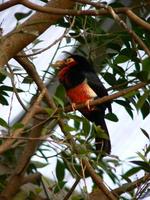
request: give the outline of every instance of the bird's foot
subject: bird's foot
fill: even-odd
[[[89,111],[93,110],[93,108],[91,108],[90,103],[91,101],[92,103],[92,99],[90,99],[86,101],[85,104]]]
[[[71,103],[72,110],[75,111],[76,111],[76,103]]]

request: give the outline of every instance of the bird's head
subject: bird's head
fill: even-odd
[[[60,70],[65,67],[67,67],[67,68],[75,66],[82,71],[86,71],[90,70],[90,71],[92,70],[93,72],[93,68],[87,59],[84,57],[83,56],[74,54],[75,55],[69,55],[69,57],[67,57],[67,58],[63,60],[59,60],[57,61],[53,64],[51,65],[54,67],[58,68]]]

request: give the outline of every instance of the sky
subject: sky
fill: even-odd
[[[134,113],[134,121],[131,118],[123,108],[113,103],[112,105],[114,114],[115,112],[119,118],[119,122],[115,123],[107,120],[107,124],[112,144],[112,155],[117,155],[120,159],[124,160],[129,157],[136,156],[137,151],[142,150],[144,146],[148,141],[146,137],[142,133],[140,129],[141,128],[145,129],[148,133],[150,130],[150,115],[143,121],[141,114],[136,111]],[[14,18],[14,13],[23,10],[24,12],[28,10],[21,6],[17,6],[5,11],[0,13],[0,19],[1,27],[3,28],[4,34],[10,31],[16,24]],[[64,30],[58,27],[51,27],[39,38],[45,41],[39,44],[39,48],[48,46],[50,44],[62,35]],[[40,69],[41,67],[46,69],[49,64],[50,60],[53,56],[56,49],[58,45],[57,43],[51,50],[46,51],[39,56],[34,61],[35,66]],[[21,107],[15,97],[11,97],[13,100],[13,107],[11,111],[11,122],[18,118],[19,114],[23,112]],[[49,177],[50,170],[53,177],[53,171],[55,167],[56,160],[51,161],[52,164],[45,168],[40,171]],[[0,117],[5,117],[6,121],[7,120],[10,112],[10,108],[0,105],[0,111],[1,109]],[[30,100],[31,96],[28,96],[28,100],[25,93],[22,97],[25,102]],[[16,64],[12,59],[10,62],[15,65]],[[63,55],[59,54],[56,59],[61,57]]]

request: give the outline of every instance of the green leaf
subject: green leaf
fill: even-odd
[[[117,116],[113,113],[109,113],[105,115],[105,118],[109,120],[114,122],[118,122],[119,120]]]
[[[129,93],[124,95],[124,97],[128,99],[129,98],[133,97],[137,92],[138,94],[138,91],[133,91],[129,92]]]
[[[145,172],[146,171],[150,173],[150,163],[145,162],[141,161],[129,161],[132,163],[137,165],[141,167],[141,170],[142,168]]]
[[[140,158],[145,162],[147,162],[147,160],[145,156],[145,154],[144,156],[141,152],[137,152],[137,154],[139,157]]]
[[[54,109],[50,108],[44,108],[44,109],[48,114],[50,117],[54,111]]]
[[[7,100],[4,96],[0,95],[0,104],[5,105],[9,105]]]
[[[133,119],[133,111],[132,113],[133,109],[131,106],[129,101],[127,99],[126,101],[122,100],[117,100],[113,101],[124,107],[132,119]]]
[[[150,136],[145,130],[141,128],[142,133],[150,140]]]
[[[149,73],[146,71],[140,71],[140,72],[136,74],[136,77],[140,80],[144,82],[150,80],[150,73]]]
[[[0,91],[4,90],[5,91],[13,91],[13,87],[8,86],[4,85],[3,85],[1,86],[0,87]]]
[[[90,130],[90,122],[85,118],[83,118],[83,129],[82,127],[83,131],[82,133],[86,136],[89,134]]]
[[[97,137],[105,139],[109,139],[108,134],[102,129],[100,125],[97,125],[99,126],[94,125],[94,128],[96,136]]]
[[[113,86],[114,85],[116,84],[116,80],[114,75],[108,72],[104,73],[103,79],[104,78],[106,82]]]
[[[115,58],[114,62],[115,64],[119,64],[127,62],[129,59],[127,56],[123,55],[119,55]]]
[[[29,76],[27,76],[23,79],[22,83],[26,84],[30,84],[33,83],[33,79]]]
[[[65,124],[63,127],[64,131],[69,132],[77,130],[75,128],[70,126],[71,125]]]
[[[143,71],[146,71],[150,73],[150,58],[148,57],[146,58],[142,61],[142,65]]]
[[[8,124],[4,119],[0,118],[0,124],[2,127],[9,128],[9,125]]]
[[[63,101],[67,100],[66,99],[66,94],[65,89],[61,83],[57,88],[55,94],[55,96],[59,98]]]
[[[15,13],[15,17],[18,21],[27,17],[33,12],[31,11],[30,11],[26,13],[21,12],[17,12]]]
[[[145,101],[143,106],[142,107],[140,111],[141,111],[143,118],[144,120],[150,113],[150,106],[149,102]]]
[[[57,161],[56,168],[56,176],[58,181],[62,181],[64,179],[65,173],[65,167],[63,162],[58,159]]]
[[[67,182],[65,181],[60,181],[56,187],[55,186],[54,193],[57,193],[62,190],[62,189]]]
[[[64,107],[64,102],[62,101],[63,100],[56,96],[53,96],[53,98],[55,102],[55,104],[56,102],[58,106],[59,104],[63,109]]]
[[[19,129],[24,127],[25,126],[21,123],[15,123],[11,128],[14,130]]]
[[[4,79],[5,81],[6,75],[4,75],[1,73],[1,69],[0,71],[0,83],[3,83]]]
[[[149,90],[145,90],[143,95],[141,96],[140,97],[136,105],[137,110],[141,109],[145,102],[145,101],[148,97],[150,93],[150,91]]]
[[[126,172],[123,176],[125,178],[131,177],[132,176],[141,170],[141,167],[135,167],[131,169]]]

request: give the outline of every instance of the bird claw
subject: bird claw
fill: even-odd
[[[76,103],[71,103],[72,110],[75,111],[76,109]]]
[[[87,100],[85,103],[85,104],[89,111],[93,110],[94,109],[90,107],[90,102],[93,100],[89,99],[91,100]]]

